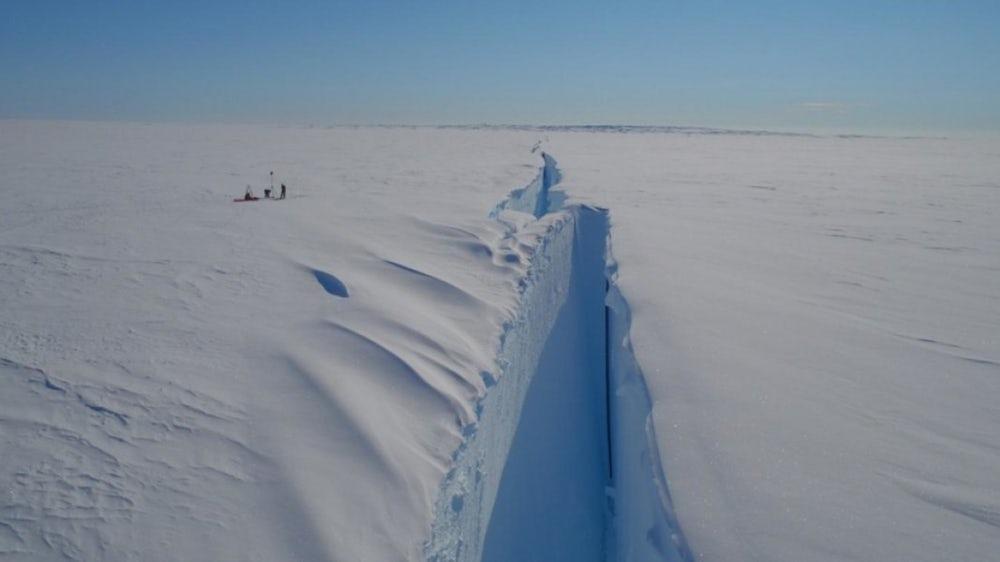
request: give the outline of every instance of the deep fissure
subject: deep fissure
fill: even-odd
[[[651,420],[652,405],[628,337],[632,315],[616,284],[617,268],[610,256],[609,211],[584,205],[565,205],[565,195],[551,189],[562,178],[553,158],[543,153],[544,164],[534,182],[514,192],[490,214],[496,218],[508,210],[531,213],[547,229],[536,251],[523,289],[519,316],[504,330],[499,359],[501,378],[480,403],[480,422],[455,457],[455,465],[442,486],[431,538],[424,552],[429,560],[586,560],[691,560],[672,509]]]
[[[569,209],[569,224],[555,236],[571,236],[571,260],[565,293],[552,298],[563,298],[556,320],[548,334],[527,390],[485,537],[482,560],[486,562],[527,559],[593,561],[604,560],[610,543],[606,489],[610,486],[608,430],[606,361],[604,251],[607,228],[606,212],[586,207]]]
[[[605,408],[605,436],[607,443],[607,463],[608,477],[609,481],[613,483],[614,479],[614,470],[612,432],[611,401],[611,367],[609,350],[611,345],[610,338],[610,327],[611,311],[609,306],[604,305],[604,339],[605,351],[604,380],[605,386],[604,390]],[[605,277],[605,303],[610,289],[610,281]],[[606,252],[609,252],[610,248],[606,248]]]

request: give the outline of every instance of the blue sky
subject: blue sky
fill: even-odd
[[[1000,1],[964,0],[716,1],[712,0],[612,1],[347,1],[169,0],[5,0],[0,30],[0,117],[150,121],[277,122],[328,124],[432,124],[505,123],[528,124],[666,124],[809,130],[820,129],[930,133],[962,131],[1000,133]]]

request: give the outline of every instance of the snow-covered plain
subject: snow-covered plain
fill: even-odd
[[[573,136],[562,150],[553,149],[564,169],[566,190],[611,208],[613,251],[620,264],[618,281],[633,310],[632,341],[654,400],[654,422],[662,463],[680,522],[695,556],[708,560],[988,560],[1000,553],[1000,228],[1000,143],[984,141],[731,136],[619,135],[592,142]]]
[[[111,124],[0,121],[0,155],[5,185],[0,224],[0,552],[11,560],[552,560],[818,560],[987,560],[1000,548],[1000,143],[982,140],[838,138],[728,133],[704,130],[341,128]],[[271,172],[290,187],[288,200],[232,203],[248,183],[261,195]]]

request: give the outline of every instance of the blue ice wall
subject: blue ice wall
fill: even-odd
[[[569,292],[572,265],[573,215],[567,212],[547,214],[540,222],[545,228],[545,234],[531,258],[531,268],[522,286],[518,316],[505,327],[497,360],[499,375],[478,406],[478,423],[468,431],[466,440],[456,453],[454,463],[441,487],[430,539],[425,548],[426,559],[434,562],[477,561],[482,557],[483,546],[500,483],[521,418],[522,408],[551,332]]]
[[[561,178],[553,158],[543,153],[544,164],[532,184],[515,191],[490,214],[496,218],[509,211],[533,214],[532,230],[544,229],[521,288],[518,316],[504,328],[498,359],[499,377],[478,405],[478,423],[466,429],[467,440],[455,454],[453,466],[442,484],[425,556],[433,562],[546,560],[660,562],[692,560],[674,514],[651,420],[652,406],[642,373],[629,342],[630,308],[614,283],[615,271],[609,252],[609,221],[607,211],[580,205],[565,206],[565,194],[551,189]]]
[[[606,214],[595,209],[577,207],[570,210],[574,229],[568,291],[560,307],[551,309],[558,314],[533,373],[503,473],[486,534],[482,560],[486,562],[505,562],[515,560],[542,560],[605,561],[606,489],[609,483],[605,364],[604,252],[607,229]]]

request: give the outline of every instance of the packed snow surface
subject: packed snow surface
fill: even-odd
[[[317,128],[28,122],[0,121],[0,158],[6,181],[0,223],[0,554],[10,560],[474,560],[582,558],[624,560],[987,560],[1000,550],[1000,145],[988,140],[829,138],[686,129]],[[270,185],[270,171],[289,188],[287,200],[233,203],[249,183],[258,196]]]
[[[619,263],[618,283],[632,310],[631,340],[654,402],[653,421],[662,465],[677,516],[695,558],[709,560],[988,560],[1000,552],[1000,233],[1000,145],[996,141],[676,135],[553,135],[550,151],[559,156],[565,191],[611,209],[612,250]]]

